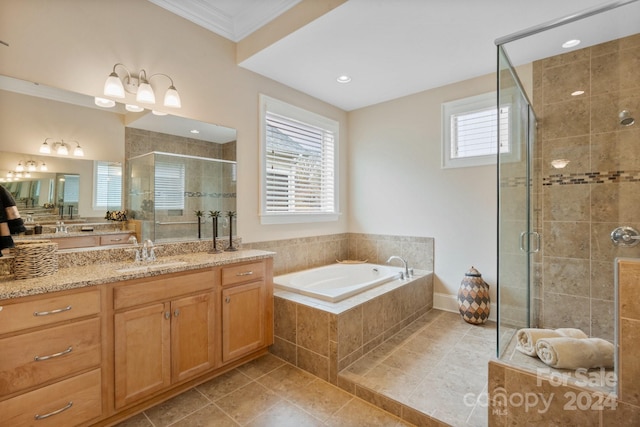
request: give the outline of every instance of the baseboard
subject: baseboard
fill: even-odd
[[[458,303],[457,299],[457,295],[446,294],[434,292],[433,307],[440,310],[452,312],[459,313]],[[492,305],[489,318],[490,321],[496,321],[496,314],[497,310],[495,306]]]

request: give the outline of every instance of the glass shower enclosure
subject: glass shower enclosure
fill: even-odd
[[[209,211],[218,211],[222,214],[218,224],[217,236],[229,236],[229,221],[228,212],[236,210],[236,162],[225,160],[160,152],[151,152],[128,160],[128,191],[127,210],[131,219],[137,223],[143,240],[149,239],[155,242],[202,239],[213,240],[213,222],[209,215]],[[202,213],[201,218],[196,215],[197,211]],[[235,225],[233,229],[235,235]]]
[[[498,358],[531,372],[546,367],[536,358],[515,352],[517,330],[521,328],[578,328],[589,336],[609,340],[617,350],[617,309],[614,265],[617,258],[640,258],[640,246],[615,241],[615,230],[640,229],[637,201],[640,194],[640,130],[631,117],[640,113],[640,78],[637,65],[640,61],[639,0],[619,0],[530,28],[496,40],[497,58],[498,109],[509,109],[508,119],[500,122],[501,142],[506,132],[511,151],[498,157]],[[560,45],[572,39],[582,39],[582,44],[566,47]]]

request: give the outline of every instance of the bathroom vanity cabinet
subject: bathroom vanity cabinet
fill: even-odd
[[[77,425],[99,418],[105,413],[102,392],[104,337],[104,318],[101,305],[103,300],[102,289],[94,288],[83,290],[59,292],[52,295],[22,298],[0,302],[0,425],[20,426],[37,424],[44,426]]]
[[[115,407],[120,408],[148,396],[173,384],[192,377],[215,367],[215,325],[215,299],[216,269],[207,269],[200,271],[159,276],[148,279],[134,280],[113,285],[115,372]]]
[[[272,328],[266,328],[266,322],[273,317],[271,312],[273,305],[272,291],[268,289],[265,279],[267,275],[266,264],[262,262],[255,262],[222,268],[222,362],[226,363],[240,357],[273,341],[272,336]]]
[[[240,256],[238,262],[203,268],[106,283],[101,285],[11,299],[0,300],[0,425],[22,426],[35,424],[44,426],[111,425],[263,354],[273,341],[273,305],[272,260],[269,256],[244,262]]]

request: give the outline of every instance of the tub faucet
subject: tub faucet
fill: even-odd
[[[397,259],[401,261],[402,261],[404,268],[404,273],[402,273],[401,279],[406,279],[408,280],[411,276],[407,261],[403,258],[399,256],[391,256],[386,262],[386,263],[390,263],[393,259]]]

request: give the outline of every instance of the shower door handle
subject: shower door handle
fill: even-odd
[[[540,234],[537,232],[530,232],[524,231],[520,233],[520,251],[527,253],[536,253],[540,251]],[[526,243],[525,236],[532,236],[535,243],[535,249],[531,251],[525,247]]]

